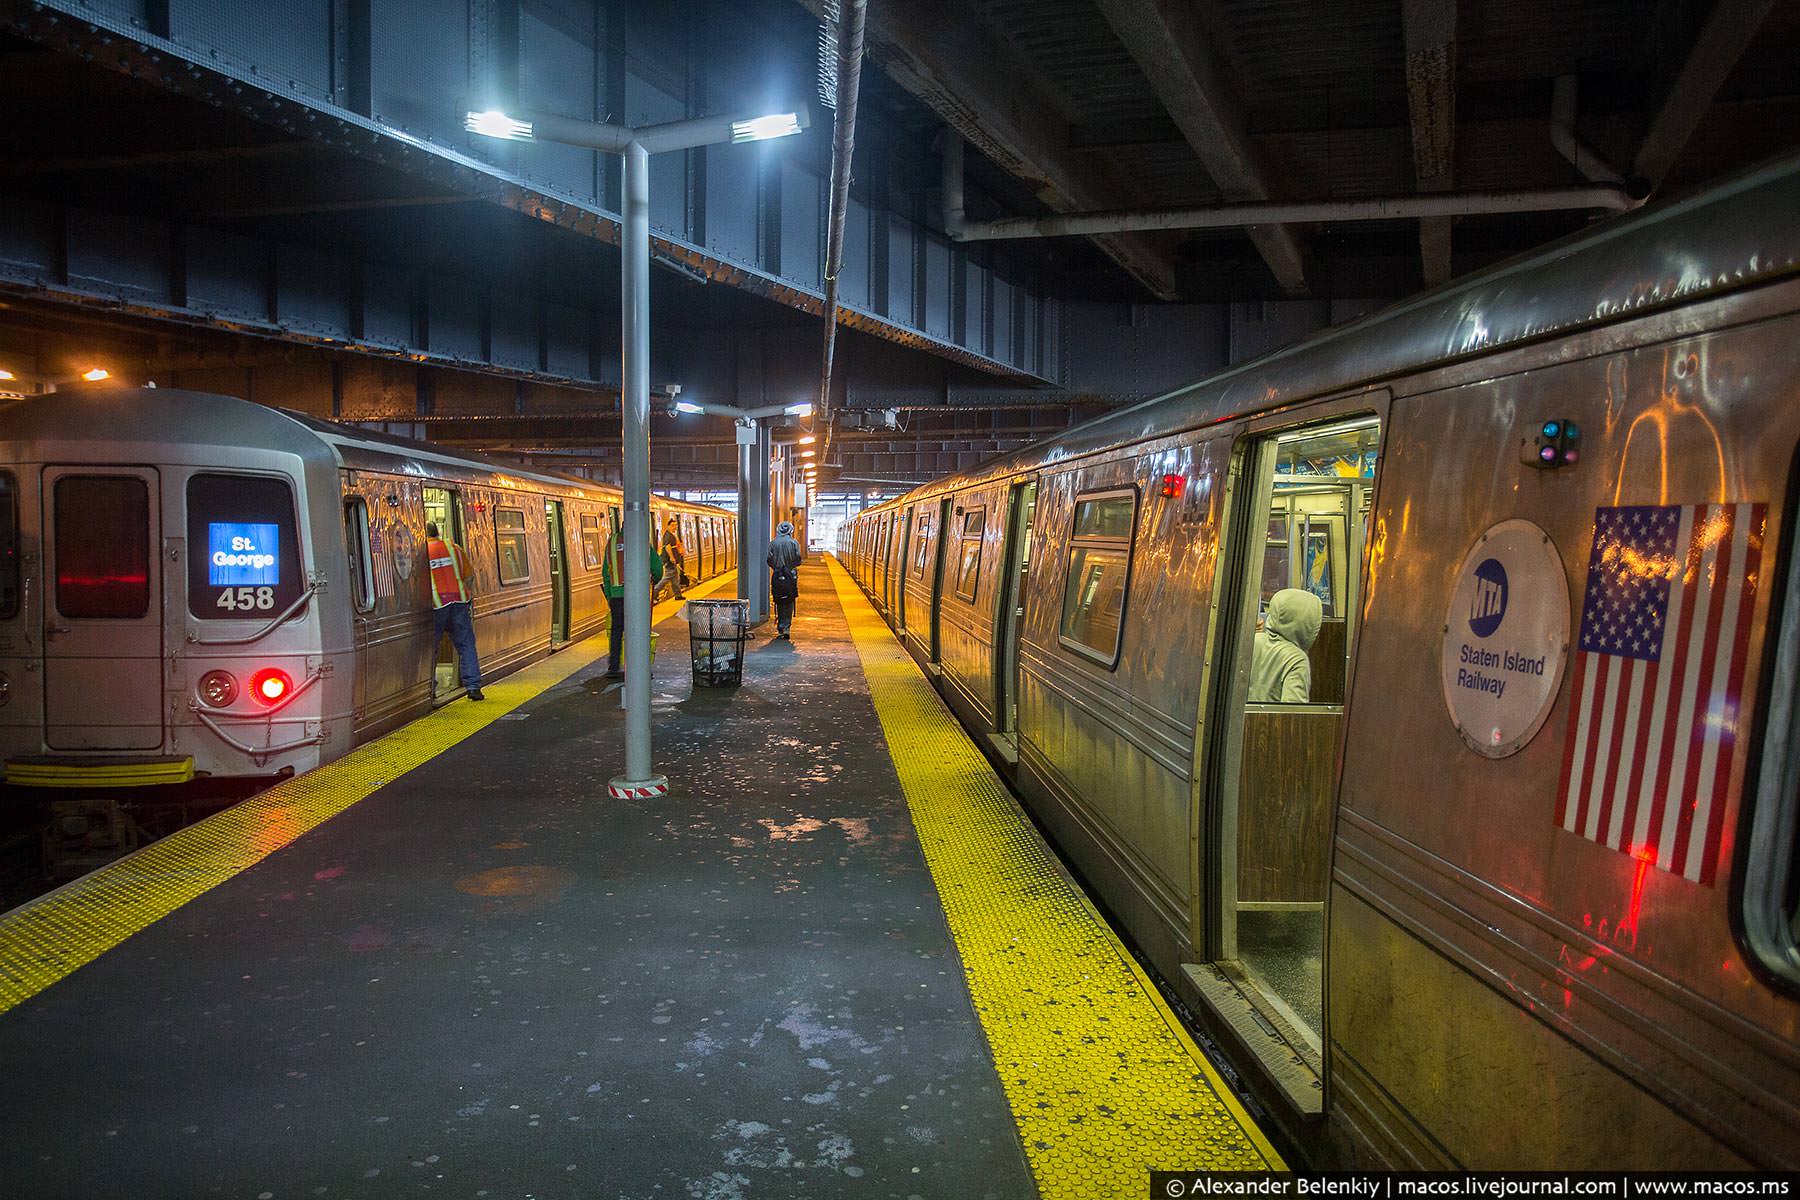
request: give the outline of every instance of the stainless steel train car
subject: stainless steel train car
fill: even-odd
[[[1650,208],[976,469],[925,486],[857,517],[840,552],[901,639],[1136,943],[1230,1050],[1275,1118],[1323,1160],[1437,1167],[1800,1166],[1800,724],[1800,560],[1793,554],[1800,435],[1800,159],[1787,159],[1695,196]],[[1304,691],[1257,691],[1264,665],[1299,659]]]
[[[424,530],[428,519],[462,543],[471,555],[474,627],[484,676],[496,678],[604,627],[609,613],[600,583],[604,549],[621,504],[618,489],[503,466],[226,397],[164,389],[52,394],[0,410],[0,748],[10,785],[58,787],[154,785],[207,777],[265,776],[306,771],[459,695],[449,645],[434,638]],[[735,518],[723,510],[658,497],[651,503],[657,524],[674,515],[690,550],[689,575],[704,579],[735,565]]]

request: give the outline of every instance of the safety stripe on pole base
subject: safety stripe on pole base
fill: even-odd
[[[0,917],[0,1013],[9,1010],[189,902],[236,875],[594,662],[608,649],[606,636],[597,635],[484,687],[485,703],[453,702],[330,763],[289,780],[181,830]],[[707,595],[735,580],[734,571],[691,589],[689,596]],[[677,612],[683,600],[669,600],[652,610],[658,623]]]
[[[830,558],[832,576],[917,833],[962,959],[969,990],[1043,1198],[1142,1195],[1151,1170],[1282,1170],[1280,1158],[1087,897],[1072,883],[1007,789],[842,567]]]

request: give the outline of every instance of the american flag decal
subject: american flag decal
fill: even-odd
[[[1765,504],[1612,507],[1598,508],[1573,673],[1557,818],[1562,828],[1699,883],[1713,883],[1737,741],[1744,669],[1761,559]]]

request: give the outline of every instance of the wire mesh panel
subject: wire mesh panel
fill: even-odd
[[[743,659],[749,635],[748,602],[742,599],[688,601],[686,611],[690,634],[693,680],[696,687],[732,687],[741,684]]]

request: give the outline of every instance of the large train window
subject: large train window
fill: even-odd
[[[20,603],[19,522],[18,498],[16,479],[11,472],[0,471],[0,619],[9,619],[18,615]]]
[[[362,498],[352,498],[345,503],[345,531],[353,605],[358,613],[367,613],[374,609],[376,602],[372,552],[367,504]]]
[[[1790,991],[1800,989],[1800,683],[1800,562],[1800,539],[1796,539],[1796,519],[1800,517],[1800,463],[1796,461],[1785,522],[1787,540],[1764,640],[1773,648],[1765,657],[1767,707],[1759,766],[1754,784],[1747,777],[1743,800],[1749,811],[1739,835],[1746,847],[1740,897],[1741,933],[1747,952]]]
[[[1129,488],[1077,496],[1066,568],[1060,635],[1061,645],[1109,668],[1115,667],[1119,657],[1124,608],[1130,569],[1137,493]]]
[[[603,537],[601,532],[599,514],[580,514],[579,521],[579,528],[584,568],[591,570],[601,569],[603,550]]]
[[[985,529],[985,508],[974,508],[963,513],[960,531],[959,554],[955,586],[956,594],[966,600],[974,602],[978,588],[981,553]]]
[[[494,511],[494,519],[499,578],[503,586],[527,581],[530,576],[529,560],[525,527],[525,516],[523,510],[499,508]]]
[[[268,619],[289,609],[305,591],[306,581],[298,547],[292,487],[285,478],[207,472],[190,477],[187,488],[188,591],[190,612],[201,619]]]

